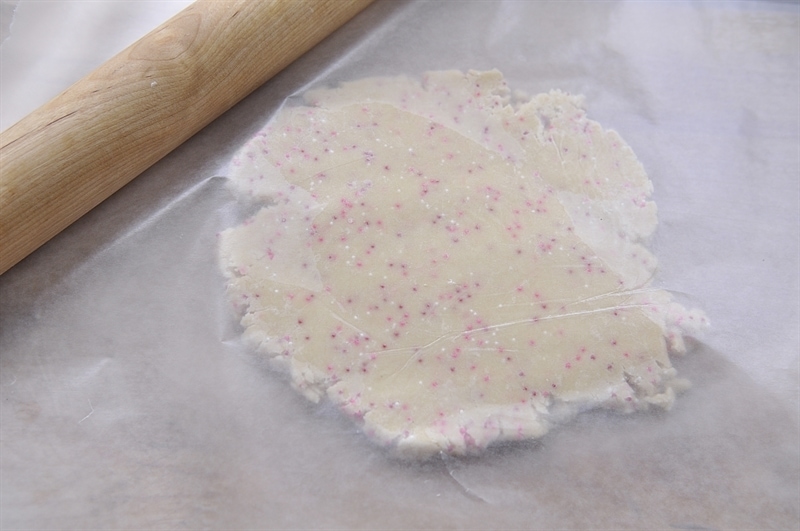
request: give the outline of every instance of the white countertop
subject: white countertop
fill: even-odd
[[[460,1],[440,3],[379,0],[357,18],[48,244],[0,277],[0,525],[3,529],[342,528],[792,528],[800,522],[798,415],[800,365],[800,5],[786,2],[588,2]],[[223,178],[227,160],[285,100],[309,86],[373,75],[410,74],[449,68],[501,69],[512,87],[532,93],[558,88],[585,95],[589,116],[619,133],[634,149],[654,183],[661,225],[652,246],[660,261],[658,284],[675,292],[684,303],[705,309],[713,326],[676,366],[695,383],[667,415],[586,415],[535,444],[499,448],[479,459],[413,464],[394,461],[368,443],[331,408],[310,405],[237,341],[239,331],[224,302],[222,278],[214,261],[216,232],[232,224],[237,211]],[[0,128],[8,127],[190,2],[56,1],[2,1],[0,61]]]

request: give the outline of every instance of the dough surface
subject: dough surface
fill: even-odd
[[[236,155],[231,167],[231,183],[242,197],[262,205],[252,218],[220,235],[220,262],[228,280],[228,294],[241,319],[245,339],[290,374],[293,386],[314,402],[326,396],[357,421],[369,437],[409,456],[476,453],[496,441],[536,438],[580,410],[601,407],[630,411],[670,406],[681,386],[667,352],[684,352],[683,336],[705,326],[705,316],[674,303],[670,294],[650,286],[657,261],[641,243],[656,229],[656,208],[650,197],[653,186],[625,141],[586,117],[581,99],[557,91],[514,103],[500,72],[428,72],[421,82],[405,78],[372,78],[306,93],[306,106],[284,109]]]

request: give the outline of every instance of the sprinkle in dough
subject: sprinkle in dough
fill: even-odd
[[[405,78],[372,78],[307,93],[307,106],[284,109],[236,155],[230,176],[235,189],[263,207],[245,223],[220,234],[220,254],[231,300],[240,314],[245,338],[290,374],[293,386],[314,402],[326,396],[356,420],[371,438],[409,456],[475,453],[496,441],[536,438],[578,411],[598,407],[630,411],[670,406],[684,381],[677,378],[667,352],[685,352],[682,336],[705,326],[705,316],[674,303],[669,293],[650,287],[657,261],[641,243],[657,226],[651,183],[628,145],[615,133],[586,118],[580,99],[557,91],[513,103],[500,72],[429,72],[421,83]]]

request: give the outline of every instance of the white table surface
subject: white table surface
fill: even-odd
[[[798,401],[800,362],[800,6],[784,2],[615,2],[462,1],[439,3],[380,0],[360,16],[135,181],[0,278],[0,525],[3,529],[342,528],[796,528],[800,520]],[[619,132],[639,156],[654,183],[661,225],[652,246],[660,260],[659,285],[674,291],[685,304],[705,309],[713,325],[678,366],[695,384],[668,415],[587,415],[536,444],[500,448],[477,460],[398,463],[371,446],[332,409],[309,405],[237,341],[238,330],[222,299],[223,281],[214,264],[214,234],[234,221],[237,211],[223,180],[227,160],[285,99],[311,85],[372,75],[417,74],[434,69],[496,68],[504,72],[511,86],[532,93],[558,88],[585,95],[590,117]],[[5,129],[189,3],[180,1],[3,1],[0,29],[0,128]]]

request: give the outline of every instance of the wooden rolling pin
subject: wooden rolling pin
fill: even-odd
[[[43,106],[0,134],[0,275],[133,179],[334,31],[373,1],[369,0],[198,0]]]

